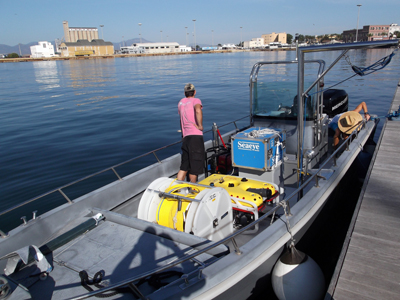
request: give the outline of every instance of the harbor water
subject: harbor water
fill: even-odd
[[[252,66],[258,61],[281,60],[294,60],[295,51],[271,52],[246,52],[199,55],[189,55],[58,61],[48,61],[0,64],[0,104],[1,108],[0,163],[2,173],[0,211],[73,181],[146,152],[180,140],[177,103],[183,96],[183,86],[190,81],[196,86],[197,96],[203,101],[204,127],[210,130],[213,122],[221,125],[246,116],[249,112],[249,76]],[[349,95],[349,109],[353,109],[360,101],[366,101],[371,114],[382,116],[386,114],[400,75],[400,60],[397,54],[385,69],[364,77],[357,76],[335,87],[345,89]],[[51,208],[66,202],[62,199],[44,198],[29,204],[26,211],[0,216],[0,230],[7,231],[23,222],[19,218],[24,214],[31,218],[31,211],[37,210],[39,215]],[[349,51],[348,57],[351,63],[360,67],[365,67],[391,53],[391,49]],[[325,80],[326,88],[354,74],[346,60],[342,60]],[[155,161],[154,156],[149,156],[128,166],[120,172],[125,175]],[[336,59],[338,52],[306,54],[306,59],[323,59],[328,63]],[[109,178],[101,177],[92,182],[93,186],[101,186],[109,180],[116,180],[111,173]],[[180,151],[178,146],[160,152],[160,159]],[[72,199],[76,198],[81,187],[77,185],[75,189],[66,190],[66,194]],[[274,81],[277,72],[284,77],[287,71],[283,69],[266,74]],[[376,139],[380,132],[380,126],[376,134]],[[247,117],[241,123],[249,122]]]

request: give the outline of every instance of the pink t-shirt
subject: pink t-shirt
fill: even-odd
[[[178,104],[178,111],[180,115],[182,130],[183,137],[190,135],[203,135],[203,132],[195,127],[197,123],[195,115],[195,108],[194,108],[196,104],[200,104],[202,108],[202,105],[201,100],[197,98],[182,98]]]

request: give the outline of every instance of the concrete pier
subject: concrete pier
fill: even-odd
[[[69,60],[75,60],[96,59],[113,58],[136,57],[158,56],[179,55],[203,54],[229,53],[236,52],[243,52],[248,50],[219,50],[217,51],[200,51],[182,52],[160,53],[153,53],[149,54],[145,53],[137,54],[119,54],[101,55],[79,56],[60,57],[42,58],[32,58],[28,57],[12,58],[4,58],[0,59],[0,63],[22,62],[43,61]]]
[[[400,121],[381,120],[385,123],[357,204],[339,260],[324,300],[357,299],[400,299]],[[398,110],[400,103],[400,88],[399,83],[389,112]]]

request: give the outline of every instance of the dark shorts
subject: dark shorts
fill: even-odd
[[[182,156],[180,170],[189,172],[189,174],[195,175],[199,175],[204,173],[204,169],[205,153],[203,136],[199,135],[189,135],[184,138],[182,144]]]

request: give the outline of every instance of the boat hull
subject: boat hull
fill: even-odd
[[[182,295],[182,299],[244,299],[256,294],[261,289],[270,284],[270,275],[276,262],[292,238],[286,229],[285,216],[282,216],[280,221],[274,223],[240,248],[242,253],[239,255],[232,251],[229,255],[203,270],[204,282],[199,281],[198,286],[194,285],[186,288],[184,292],[176,290],[172,286],[170,297],[165,288],[160,294],[156,293],[150,299],[173,299],[177,293]],[[349,151],[345,151],[339,158],[332,174],[329,179],[319,181],[319,187],[312,186],[305,196],[291,209],[290,226],[296,243],[301,240],[328,201],[334,201],[334,197],[330,197],[348,170],[375,129],[375,122],[369,122],[366,129],[360,133],[357,139],[350,146]]]

